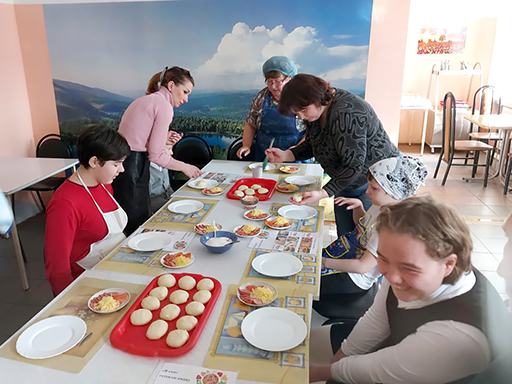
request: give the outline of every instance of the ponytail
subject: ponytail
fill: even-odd
[[[188,70],[176,66],[169,68],[165,66],[164,70],[153,75],[149,81],[147,86],[146,95],[148,95],[158,91],[162,86],[166,88],[168,84],[171,80],[177,85],[182,84],[186,81],[190,81],[195,86],[194,80],[192,76]]]

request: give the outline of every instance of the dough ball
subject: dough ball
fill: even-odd
[[[185,308],[185,310],[188,315],[197,316],[201,315],[204,311],[205,307],[202,303],[195,301],[191,301]]]
[[[194,278],[190,276],[184,276],[179,280],[178,284],[180,288],[185,290],[189,290],[193,289],[196,285],[196,282]]]
[[[248,187],[247,185],[246,185],[242,185],[238,187],[238,190],[240,191],[244,191],[249,188]]]
[[[152,319],[152,314],[150,310],[146,309],[138,309],[133,312],[130,316],[130,323],[136,326],[148,324]]]
[[[170,299],[171,303],[177,304],[181,304],[185,303],[188,299],[189,297],[189,293],[185,291],[181,290],[177,290],[170,294],[169,301]]]
[[[160,308],[160,300],[155,297],[151,296],[148,296],[141,301],[141,306],[142,308],[147,309],[151,311],[156,310]]]
[[[194,294],[193,299],[195,301],[205,304],[209,301],[211,297],[211,293],[207,290],[199,290]]]
[[[251,188],[245,190],[245,194],[250,196],[255,194],[255,190]]]
[[[265,194],[269,192],[270,191],[266,188],[260,188],[257,190],[258,194]]]
[[[205,187],[207,186],[207,182],[204,180],[201,180],[197,181],[196,185],[199,187]]]
[[[171,331],[168,335],[166,339],[166,343],[169,347],[174,348],[179,348],[183,346],[188,340],[189,339],[189,335],[187,331],[179,329],[178,329]]]
[[[243,197],[245,195],[243,191],[238,190],[237,189],[234,193],[235,196],[239,197]]]
[[[298,193],[299,194],[294,194],[293,197],[293,201],[297,202],[301,202],[303,199],[302,194]]]
[[[262,189],[262,186],[258,184],[253,184],[251,187],[251,189],[256,190],[260,189],[261,187]]]
[[[197,325],[198,321],[194,316],[184,316],[180,318],[179,318],[177,322],[176,323],[176,327],[179,329],[189,331],[193,329]]]
[[[214,288],[214,284],[212,280],[208,278],[203,278],[198,282],[197,287],[198,290],[205,290],[210,291]]]
[[[158,287],[153,289],[152,289],[149,294],[151,296],[156,297],[159,301],[163,300],[167,297],[168,293],[168,291],[167,287]]]
[[[158,286],[163,287],[171,288],[172,287],[176,284],[176,280],[174,276],[171,274],[163,274],[165,275],[161,275],[158,280]]]
[[[151,340],[155,340],[159,339],[165,335],[167,333],[169,326],[167,322],[163,320],[157,320],[150,324],[150,325],[147,330],[146,335],[147,338]]]
[[[178,317],[181,311],[180,307],[174,304],[169,304],[162,308],[160,312],[160,318],[166,320],[170,321],[173,320]]]

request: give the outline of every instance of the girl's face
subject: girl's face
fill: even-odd
[[[388,195],[376,180],[374,178],[368,182],[369,186],[366,192],[373,204],[378,206],[382,206],[398,202],[399,201]]]
[[[90,163],[92,169],[97,182],[103,184],[111,184],[116,177],[121,173],[124,172],[123,162],[125,158],[118,160],[112,160],[106,161],[102,166],[96,157],[92,157]]]
[[[191,92],[193,88],[193,84],[189,80],[185,80],[182,84],[176,84],[172,81],[169,82],[167,86],[172,96],[173,100],[172,104],[174,108],[177,108],[183,104],[188,102],[188,96]]]
[[[309,122],[313,122],[319,119],[324,112],[327,107],[328,106],[324,106],[317,104],[310,104],[305,108],[301,110],[296,110],[292,109],[291,112],[296,115],[299,119],[305,120]]]
[[[408,302],[426,299],[442,285],[443,279],[453,271],[458,257],[454,253],[443,260],[435,260],[428,253],[424,242],[415,238],[408,234],[392,232],[387,229],[381,229],[379,233],[378,258],[378,268],[381,274],[388,280],[395,295],[401,301]]]

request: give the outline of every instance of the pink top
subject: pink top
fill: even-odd
[[[171,162],[172,158],[166,148],[166,143],[170,124],[173,118],[172,95],[166,87],[162,87],[159,91],[139,98],[132,102],[126,110],[123,116],[119,127],[119,131],[126,139],[132,151],[141,152],[148,152],[149,160],[162,167],[167,168]]]

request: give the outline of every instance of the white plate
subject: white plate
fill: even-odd
[[[299,186],[303,186],[311,184],[313,184],[316,180],[314,177],[310,176],[290,176],[285,178],[285,181],[290,184],[293,184]]]
[[[265,217],[261,218],[253,218],[250,216],[248,216],[249,212],[253,211],[252,209],[245,212],[244,213],[244,217],[249,220],[256,221],[260,221],[264,220],[270,216],[270,213],[266,212],[263,213],[265,213]]]
[[[266,253],[253,258],[252,265],[253,269],[259,273],[267,276],[276,277],[284,277],[291,276],[301,271],[303,267],[302,262],[296,257],[287,253]]]
[[[269,307],[260,309],[250,312],[243,320],[241,326],[242,334],[247,341],[254,346],[263,350],[276,352],[289,350],[297,346],[303,342],[307,334],[307,326],[303,319],[292,311],[286,309],[275,307]]]
[[[279,215],[289,219],[307,219],[315,217],[317,215],[317,211],[313,208],[309,206],[305,205],[287,205],[282,207],[278,211]]]
[[[296,173],[300,171],[300,167],[296,166],[289,165],[291,166],[283,166],[279,168],[280,171],[284,173],[291,174]],[[285,169],[288,167],[296,169],[294,170],[289,170]]]
[[[147,233],[142,233],[135,236],[128,241],[128,246],[133,249],[137,251],[155,251],[161,249],[170,244],[172,240],[172,236],[165,232],[145,232]]]
[[[273,221],[278,217],[274,216],[265,220],[265,224],[270,228],[278,230],[285,230],[289,228],[293,225],[293,222],[290,222],[290,224],[286,226],[282,227],[278,227],[270,225],[269,222],[269,221]]]
[[[88,306],[90,310],[97,313],[104,314],[112,313],[118,311],[127,305],[130,300],[131,296],[129,292],[123,289],[119,288],[110,288],[98,292],[92,296],[88,301]],[[92,303],[97,297],[105,295],[106,296],[114,294],[128,294],[124,301],[120,302],[120,306],[113,310],[109,311],[100,311],[96,309],[92,306]]]
[[[262,307],[271,304],[277,297],[277,290],[275,287],[268,283],[260,281],[255,281],[257,282],[249,282],[242,285],[237,289],[237,296],[240,301],[245,304],[251,306],[258,307]],[[273,292],[273,296],[272,300],[266,303],[262,304],[256,304],[248,302],[244,300],[243,299],[240,294],[240,289],[246,289],[244,288],[250,285],[258,286],[262,286],[268,288]]]
[[[220,192],[212,193],[207,193],[206,191],[211,189],[206,188],[202,190],[202,193],[207,196],[217,196],[223,194],[225,190],[223,188]]]
[[[268,171],[272,170],[276,168],[276,165],[272,163],[267,163],[266,167],[264,170],[264,171]],[[249,166],[250,169],[252,169],[259,166],[260,167],[264,164],[261,162],[259,163],[251,163]]]
[[[236,236],[241,237],[254,237],[258,236],[261,232],[262,228],[258,227],[259,231],[256,234],[252,235],[243,235],[236,232],[238,230],[244,226],[242,225],[238,225],[240,226],[235,227],[233,231],[233,234],[234,232]]]
[[[164,259],[167,255],[167,254],[163,256],[162,256],[160,260],[160,262],[164,267],[172,269],[178,269],[187,267],[192,264],[195,260],[195,258],[192,253],[190,263],[182,266],[171,266],[164,264]],[[171,254],[175,254],[179,252],[173,252],[175,253],[169,253]]]
[[[198,211],[204,207],[204,205],[202,202],[194,200],[181,200],[174,202],[169,205],[168,208],[169,211],[176,213],[186,214]]]
[[[193,179],[188,182],[187,185],[192,188],[197,189],[201,189],[201,190],[206,188],[210,189],[220,184],[217,181],[208,179],[206,180],[202,179],[196,180],[198,179]],[[199,182],[203,182],[206,184],[199,183],[202,185],[198,185]]]
[[[17,340],[16,349],[21,356],[31,359],[41,359],[53,357],[64,353],[72,348],[80,342],[86,333],[87,329],[86,323],[79,317],[65,315],[67,316],[54,316],[35,323],[24,331]]]
[[[294,193],[298,191],[299,189],[298,185],[297,187],[296,185],[295,188],[287,189],[280,189],[282,188],[278,185],[277,184],[276,188],[279,192],[286,193]],[[291,184],[287,184],[287,188],[289,185]]]
[[[202,226],[207,226],[207,227],[213,224],[214,223],[208,222],[203,222],[196,224],[194,227],[194,231],[198,234],[202,235],[208,233],[210,233],[198,229]],[[218,231],[222,230],[223,227],[222,226],[220,223],[216,223],[215,228],[216,226],[216,231]],[[209,232],[213,232],[214,231],[212,231]]]

